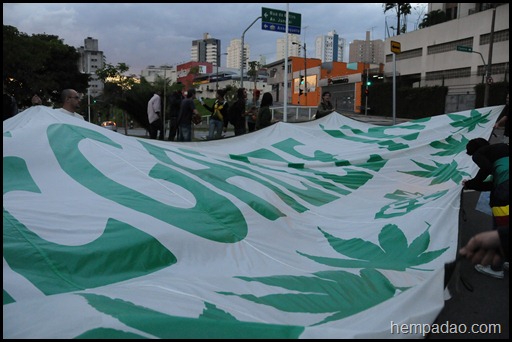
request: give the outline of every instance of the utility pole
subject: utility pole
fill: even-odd
[[[223,55],[227,55],[227,53],[221,53],[219,56],[219,57],[216,64],[216,90],[218,90],[219,86],[218,82],[219,74],[219,65],[221,61],[221,56]]]
[[[305,104],[307,107],[307,57],[306,44],[305,42],[302,46],[300,43],[296,42],[292,42],[292,45],[298,45],[298,46],[303,48],[304,50],[304,88]],[[300,103],[300,92],[299,94],[299,105]],[[299,90],[300,88],[300,82],[299,84]]]
[[[490,85],[492,82],[491,71],[492,59],[493,41],[495,21],[496,8],[494,6],[493,10],[492,17],[491,29],[489,47],[488,58],[486,69],[486,79],[484,95],[484,107],[488,106],[489,95]]]
[[[241,40],[241,60],[240,79],[240,88],[243,88],[243,70],[245,62],[245,58],[244,39],[245,34],[256,21],[262,18],[263,17],[259,16],[245,29],[242,35]]]
[[[305,102],[305,106],[307,106],[307,64],[306,47],[306,43],[304,42],[304,80],[304,88]]]

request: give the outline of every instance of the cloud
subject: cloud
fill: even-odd
[[[220,39],[222,51],[225,52],[232,39],[239,38],[254,20],[262,15],[262,7],[286,11],[287,7],[285,3],[162,3],[46,3],[42,4],[28,3],[3,3],[3,24],[16,27],[19,31],[30,35],[44,33],[58,36],[68,45],[76,47],[83,46],[85,38],[92,37],[98,40],[100,50],[104,52],[108,63],[115,64],[123,62],[129,65],[132,73],[138,74],[149,65],[177,64],[189,61],[192,41],[202,38],[205,33],[209,33],[212,38]],[[293,3],[288,5],[288,11],[301,14],[302,40],[306,39],[308,50],[308,57],[315,57],[313,46],[315,38],[334,30],[347,41],[347,47],[352,40],[366,40],[366,31],[371,31],[371,39],[385,39],[386,32],[385,21],[386,17],[394,17],[395,11],[384,13],[382,3],[345,4],[341,3],[329,4]],[[269,63],[276,60],[276,40],[283,37],[282,33],[261,30],[261,20],[257,20],[245,34],[244,40],[250,47],[251,59],[258,59],[261,54]],[[417,21],[413,10],[409,20]]]

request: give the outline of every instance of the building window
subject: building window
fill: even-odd
[[[503,30],[495,32],[494,31],[493,41],[494,43],[504,41],[508,41],[509,39],[509,30],[507,29],[508,30]],[[490,42],[490,34],[491,33],[487,34],[480,35],[480,41],[479,45],[489,44]]]
[[[454,41],[441,44],[432,45],[427,48],[427,54],[430,55],[434,54],[447,52],[456,50],[457,46],[465,46],[472,47],[473,45],[473,38],[464,38],[466,39],[462,39]]]
[[[448,70],[444,70],[429,72],[426,73],[426,81],[440,80],[454,78],[459,78],[470,77],[471,75],[471,69],[470,67],[466,67],[464,68],[452,69]]]

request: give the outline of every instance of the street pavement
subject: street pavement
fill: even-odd
[[[509,271],[505,271],[505,275],[502,280],[478,273],[467,259],[461,259],[455,263],[454,269],[447,269],[447,279],[448,285],[444,292],[446,298],[444,307],[431,327],[437,328],[440,333],[431,333],[426,336],[427,339],[509,339]],[[490,230],[492,226],[492,217],[475,209],[480,193],[476,191],[462,191],[459,231],[459,248],[465,245],[473,235],[486,230]],[[393,119],[389,117],[367,116],[363,114],[344,114],[356,120],[379,125],[392,125]],[[194,136],[196,140],[204,140],[207,134],[206,125],[200,129],[195,129]],[[141,137],[149,137],[144,129],[128,130],[128,135],[135,135]],[[491,143],[496,143],[503,133],[502,128],[495,130],[496,136],[491,136]],[[394,118],[397,124],[408,120]],[[232,129],[225,137],[233,136]],[[124,134],[124,129],[120,128],[119,132]]]

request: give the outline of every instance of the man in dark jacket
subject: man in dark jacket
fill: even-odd
[[[237,101],[230,105],[228,117],[224,121],[224,133],[227,130],[228,122],[234,126],[234,132],[235,136],[241,135],[247,133],[246,126],[246,110],[247,92],[245,88],[239,88],[237,91]]]
[[[178,130],[178,117],[180,112],[180,108],[183,97],[181,91],[174,91],[170,97],[169,106],[170,127],[169,132],[168,140],[173,142],[176,137]]]
[[[491,208],[493,219],[493,228],[498,232],[489,234],[498,236],[498,241],[506,232],[506,239],[500,249],[495,249],[495,253],[492,259],[492,263],[497,264],[501,258],[500,269],[493,269],[489,262],[488,258],[482,258],[487,264],[479,264],[475,265],[475,269],[484,274],[499,278],[504,278],[503,267],[504,260],[508,264],[508,247],[509,211],[509,145],[504,143],[491,144],[486,140],[482,138],[477,138],[469,141],[466,147],[467,153],[479,168],[477,175],[472,179],[463,181],[463,185],[465,189],[471,189],[479,191],[490,191],[490,200],[489,204]],[[471,258],[480,259],[474,257],[473,252],[467,251],[468,255],[472,255]],[[474,247],[470,246],[468,250]],[[481,254],[485,252],[483,252],[476,252]]]

